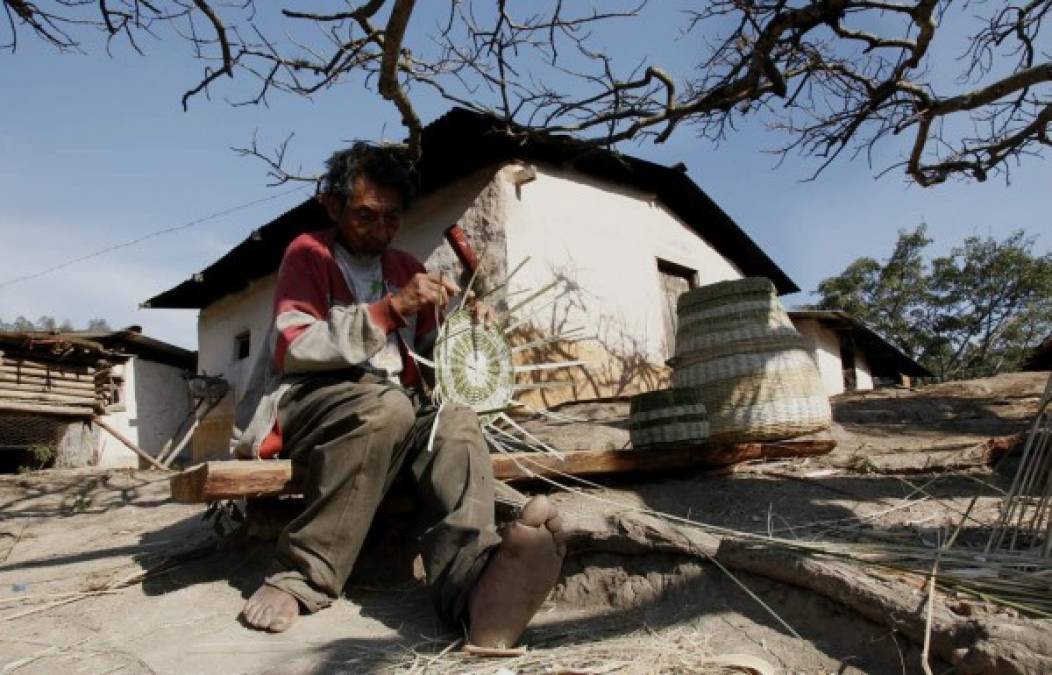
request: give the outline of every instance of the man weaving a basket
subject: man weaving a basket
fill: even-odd
[[[469,644],[485,648],[513,646],[557,579],[564,553],[561,522],[549,500],[539,496],[528,502],[517,519],[498,532],[494,523],[494,483],[491,460],[475,414],[469,407],[446,404],[435,427],[436,410],[421,394],[422,372],[412,355],[428,355],[435,341],[438,313],[459,290],[453,282],[427,274],[422,264],[408,254],[389,247],[413,193],[412,177],[398,149],[358,142],[329,158],[319,197],[334,227],[298,236],[287,248],[278,275],[274,303],[274,324],[266,368],[258,368],[238,409],[238,455],[257,458],[288,457],[303,480],[306,509],[283,530],[277,544],[271,573],[244,606],[243,619],[251,627],[272,632],[285,631],[301,612],[313,613],[330,605],[342,592],[380,502],[397,474],[407,474],[414,485],[427,527],[421,539],[424,566],[438,615],[451,626],[467,626]],[[494,313],[480,302],[473,305],[475,321],[488,321]]]

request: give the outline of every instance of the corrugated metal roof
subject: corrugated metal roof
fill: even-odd
[[[422,142],[423,154],[418,166],[421,194],[428,194],[482,168],[514,160],[548,164],[655,194],[670,210],[748,276],[763,276],[771,279],[781,294],[799,291],[798,287],[724,211],[717,206],[682,170],[610,151],[564,136],[526,136],[497,118],[455,107],[423,130]],[[288,244],[299,234],[324,227],[329,222],[321,207],[311,198],[259,228],[213,264],[181,284],[142,303],[145,308],[201,308],[246,287],[251,282],[274,273]]]

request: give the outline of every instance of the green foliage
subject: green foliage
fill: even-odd
[[[27,473],[45,468],[52,464],[56,456],[56,450],[53,446],[46,444],[34,444],[27,447],[27,458],[30,463],[18,467],[18,473]]]
[[[931,242],[923,224],[913,231],[901,231],[892,255],[883,264],[871,258],[858,258],[838,276],[825,279],[818,285],[818,309],[841,309],[866,322],[942,379],[958,379],[989,375],[1017,369],[1029,352],[1052,330],[1052,254],[1034,255],[1034,239],[1019,230],[1002,241],[972,236],[945,256],[924,263],[923,251]]]

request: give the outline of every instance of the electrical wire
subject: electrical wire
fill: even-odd
[[[76,258],[68,260],[38,272],[11,278],[0,283],[0,290],[18,283],[38,278],[62,269],[106,254],[111,252],[136,245],[150,239],[193,227],[259,204],[271,201],[305,189],[313,185],[312,183],[298,186],[289,190],[238,205],[183,224],[158,230],[126,242],[110,246]]]

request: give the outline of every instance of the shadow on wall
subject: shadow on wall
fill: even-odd
[[[587,293],[567,270],[557,270],[552,273],[564,290],[556,296],[546,326],[540,328],[537,321],[527,322],[513,330],[507,337],[513,346],[533,345],[515,353],[516,366],[581,360],[584,366],[530,371],[519,377],[518,382],[523,388],[516,398],[530,406],[546,408],[572,402],[621,398],[669,386],[671,370],[662,364],[656,364],[648,355],[645,336],[633,335],[624,319],[603,314],[592,317]],[[596,333],[588,336],[584,328],[573,323],[573,317],[589,317]],[[537,311],[545,307],[544,301],[538,301]]]
[[[137,427],[139,448],[156,457],[169,441],[176,443],[180,438],[172,438],[189,423],[188,419],[192,406],[184,370],[136,357],[134,361],[135,375],[134,380],[136,415],[132,423]],[[145,461],[139,460],[140,468],[145,468]]]

